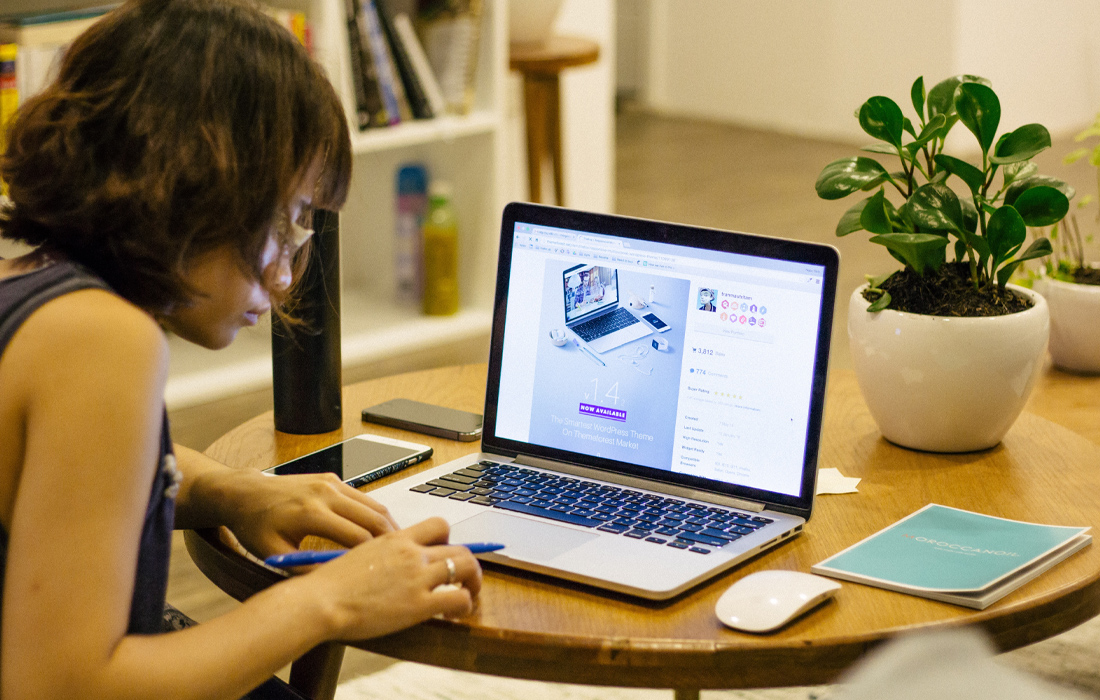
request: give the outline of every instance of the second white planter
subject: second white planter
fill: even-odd
[[[998,444],[1022,410],[1041,369],[1050,329],[1048,306],[1043,297],[1033,291],[1009,285],[1035,302],[1031,308],[1020,313],[991,317],[961,318],[919,315],[889,310],[868,314],[869,303],[862,297],[863,286],[853,293],[849,302],[848,327],[852,361],[863,397],[884,438],[904,447],[935,452],[965,452],[986,449]]]
[[[1085,373],[1100,373],[1100,286],[1070,283],[1046,278],[1036,281],[1036,290],[1046,298],[1050,311],[1051,325],[1049,350],[1055,365],[1071,371]]]

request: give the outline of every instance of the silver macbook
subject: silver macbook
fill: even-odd
[[[650,599],[667,599],[801,532],[812,511],[838,264],[837,251],[829,246],[514,202],[504,208],[481,451],[370,492],[405,526],[436,514],[452,525],[451,542],[495,541],[507,547],[478,557],[485,561]],[[622,308],[619,291],[630,290],[629,312],[641,319],[646,335],[599,353],[569,338],[568,309],[589,303],[577,297],[581,285],[592,299],[614,287],[614,307]],[[578,276],[562,317],[562,289],[570,289],[570,275]]]
[[[578,264],[562,271],[565,325],[579,340],[578,347],[586,347],[596,353],[602,353],[651,334],[654,330],[643,323],[625,307],[619,304],[618,270],[608,265]],[[631,302],[640,305],[645,300],[633,292]]]

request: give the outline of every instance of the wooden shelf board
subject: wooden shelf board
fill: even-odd
[[[489,308],[463,308],[454,317],[424,317],[414,308],[404,307],[360,293],[345,293],[342,299],[342,360],[345,367],[383,359],[490,333],[492,314]],[[171,357],[169,376],[165,394],[169,410],[210,402],[242,392],[260,389],[271,385],[270,325],[265,321],[256,327],[243,329],[231,346],[219,351],[205,350],[173,336],[170,340]]]
[[[468,115],[462,116],[447,115],[429,120],[418,120],[406,122],[389,127],[376,128],[352,134],[352,147],[356,154],[372,153],[448,140],[461,137],[491,133],[499,127],[501,121],[496,114],[486,111],[475,111]]]

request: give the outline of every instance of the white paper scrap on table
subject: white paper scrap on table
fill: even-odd
[[[857,486],[861,479],[853,477],[845,477],[835,468],[822,468],[818,470],[818,477],[816,489],[816,495],[852,493],[857,492]]]

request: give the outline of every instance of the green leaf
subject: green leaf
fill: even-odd
[[[896,147],[885,143],[875,143],[863,147],[859,150],[866,152],[876,153],[897,156],[898,152]]]
[[[984,173],[978,168],[958,158],[942,154],[937,154],[934,159],[935,163],[948,172],[958,177],[966,183],[973,194],[978,195],[984,183]]]
[[[976,137],[984,154],[988,152],[994,141],[1001,114],[999,99],[991,88],[977,83],[963,83],[957,89],[954,100],[956,111],[960,120]]]
[[[925,118],[924,108],[926,99],[926,93],[924,85],[923,76],[916,79],[911,88],[911,100],[919,119],[923,122]]]
[[[944,250],[948,243],[947,237],[933,234],[895,233],[873,236],[870,241],[883,245],[894,254],[902,259],[919,274],[923,274],[925,269],[929,268],[936,269],[941,266],[944,260]]]
[[[863,229],[860,219],[864,208],[872,198],[868,197],[858,202],[847,210],[842,216],[836,228],[836,236],[842,237]]]
[[[1063,163],[1068,164],[1072,164],[1090,153],[1090,149],[1086,148],[1081,148],[1075,150],[1063,157]]]
[[[1038,165],[1027,161],[1021,161],[1014,163],[1006,164],[1002,169],[1005,185],[1009,184],[1015,180],[1030,177],[1038,172]]]
[[[870,191],[878,187],[891,178],[897,181],[904,181],[907,177],[905,173],[901,171],[896,171],[888,175],[884,172],[879,176],[870,180],[861,187],[861,191]]]
[[[957,196],[947,185],[940,183],[929,183],[917,189],[909,198],[907,204],[914,223],[921,228],[939,231],[957,231],[963,227],[963,219],[961,207]]]
[[[1013,163],[1027,160],[1051,146],[1051,140],[1049,132],[1045,127],[1039,124],[1029,124],[1020,127],[1004,136],[999,140],[994,156],[990,159],[992,163],[1001,164]]]
[[[1061,220],[1069,210],[1069,199],[1060,191],[1050,186],[1036,186],[1027,189],[1016,198],[1013,205],[1027,225],[1034,227],[1048,226]]]
[[[960,203],[963,215],[963,228],[967,231],[976,231],[978,226],[978,213],[972,200],[967,198],[961,198]]]
[[[877,276],[873,276],[865,273],[865,280],[870,288],[875,289],[880,288],[882,284],[894,274],[894,272],[890,272]]]
[[[998,285],[1002,288],[1004,287],[1020,264],[1028,260],[1050,255],[1053,251],[1051,244],[1046,238],[1039,238],[1033,242],[1024,253],[1014,260],[1003,266],[997,273]]]
[[[859,122],[864,131],[875,138],[892,144],[900,148],[903,130],[904,118],[900,108],[894,101],[887,97],[881,96],[876,96],[868,99],[861,107],[859,113]]]
[[[891,210],[896,218],[896,211],[891,203],[885,199],[885,191],[881,189],[870,198],[863,210],[860,219],[860,225],[869,232],[879,234],[891,233],[894,229],[891,220]]]
[[[883,290],[880,297],[868,307],[867,312],[874,313],[887,309],[891,301],[891,297],[889,293]]]
[[[862,157],[850,157],[836,160],[826,166],[820,174],[815,184],[815,188],[819,197],[829,200],[841,198],[861,189],[866,183],[885,173],[885,169],[874,159]]]
[[[1016,200],[1026,191],[1031,188],[1043,186],[1052,187],[1062,193],[1068,199],[1072,199],[1075,195],[1075,190],[1062,180],[1047,175],[1031,175],[1015,180],[1005,189],[1004,204],[1015,205]]]
[[[991,255],[990,245],[986,238],[975,232],[967,230],[962,232],[960,237],[964,243],[963,254],[957,258],[960,260],[968,260],[967,249],[970,249],[978,255],[977,264],[979,268],[984,269],[988,260]]]
[[[988,86],[992,85],[987,79],[971,75],[958,75],[944,80],[933,87],[927,94],[927,106],[929,119],[938,114],[942,114],[949,117],[955,114],[954,96],[957,88],[963,83],[976,83]]]
[[[956,240],[954,245],[955,255],[955,261],[960,262],[966,260],[967,248],[967,244],[964,238],[961,237]]]
[[[929,183],[944,183],[948,178],[951,174],[946,170],[942,169],[937,171],[929,181]]]
[[[1026,238],[1027,232],[1024,220],[1018,211],[1012,206],[1006,205],[999,208],[988,220],[985,237],[988,242],[990,254],[992,255],[994,268],[996,268],[1022,245]]]

